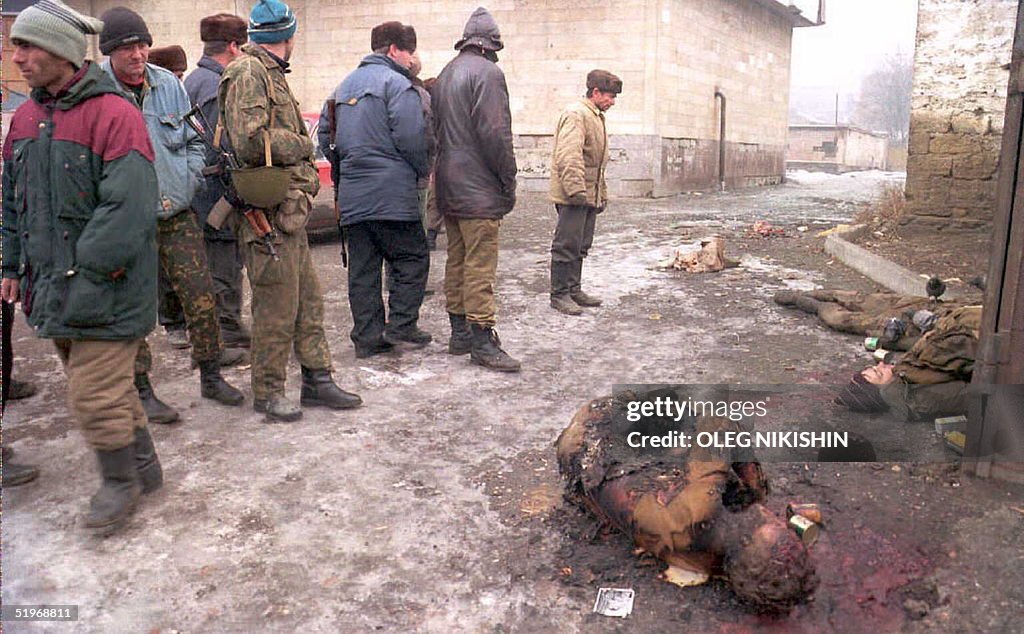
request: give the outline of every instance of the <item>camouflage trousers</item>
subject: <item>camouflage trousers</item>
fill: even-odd
[[[245,245],[246,270],[252,291],[252,388],[254,400],[284,395],[287,366],[292,348],[302,367],[332,370],[329,348],[323,327],[324,309],[320,285],[310,252],[305,228],[286,235],[279,231],[275,245],[280,261],[274,261],[262,243],[257,241],[248,224],[242,223],[240,237]]]
[[[222,346],[216,302],[206,256],[203,235],[194,212],[187,210],[168,219],[158,221],[158,246],[161,271],[180,301],[184,311],[192,357],[197,364],[219,358]],[[135,360],[135,374],[148,374],[152,365],[152,353],[144,339]]]

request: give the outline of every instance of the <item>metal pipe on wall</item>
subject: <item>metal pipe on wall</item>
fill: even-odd
[[[720,191],[725,191],[726,187],[725,182],[725,144],[726,122],[726,97],[717,86],[714,95],[716,99],[721,99],[720,116],[719,153],[719,168],[718,170]]]

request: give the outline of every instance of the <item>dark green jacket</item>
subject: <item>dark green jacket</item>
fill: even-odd
[[[143,337],[155,326],[157,260],[155,207],[159,198],[153,151],[145,124],[137,108],[117,93],[114,83],[95,63],[87,62],[56,98],[39,88],[32,91],[32,99],[17,109],[3,147],[3,277],[21,279],[22,302],[29,322],[39,336],[51,338],[125,340]]]

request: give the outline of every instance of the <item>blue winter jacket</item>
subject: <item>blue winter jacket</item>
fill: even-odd
[[[385,55],[371,54],[363,59],[358,68],[347,77],[333,93],[337,127],[334,141],[340,169],[337,199],[342,227],[369,220],[420,221],[417,193],[417,179],[428,175],[429,168],[424,116],[420,97],[410,82],[406,70]],[[319,146],[329,156],[330,135],[326,104],[321,114],[318,136]]]
[[[148,87],[141,109],[155,152],[155,165],[160,191],[160,205],[155,211],[159,219],[167,219],[191,208],[191,202],[202,183],[201,171],[205,164],[205,147],[199,136],[184,121],[182,116],[192,108],[189,98],[180,80],[170,71],[148,63],[145,76]],[[138,103],[133,93],[118,82],[108,59],[100,65],[113,80],[121,95],[134,104]]]

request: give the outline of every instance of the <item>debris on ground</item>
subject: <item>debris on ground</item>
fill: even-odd
[[[717,272],[730,267],[738,266],[738,262],[729,260],[725,257],[725,239],[716,235],[703,238],[695,243],[678,248],[672,258],[658,262],[658,268],[680,270],[695,273]]]
[[[598,595],[593,610],[596,613],[606,616],[624,618],[631,615],[635,593],[632,589],[606,588],[599,588]]]
[[[784,237],[786,234],[784,229],[780,227],[777,227],[766,221],[759,220],[754,222],[752,226],[748,230],[748,235],[752,237],[770,238],[773,237]]]

